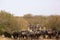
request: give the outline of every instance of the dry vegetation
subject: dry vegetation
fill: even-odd
[[[60,15],[57,15],[45,16],[36,15],[34,16],[30,14],[27,14],[22,17],[17,16],[19,17],[14,16],[9,13],[4,11],[0,11],[0,35],[5,31],[9,32],[10,33],[11,33],[15,31],[26,30],[29,24],[34,24],[35,25],[40,24],[41,27],[42,25],[48,29],[51,28],[57,28],[55,29],[60,30]],[[0,37],[0,40],[14,40],[9,38],[8,38]],[[52,40],[52,39],[39,39],[42,40]],[[54,38],[53,40],[56,40]]]

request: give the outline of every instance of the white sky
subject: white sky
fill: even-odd
[[[17,16],[23,16],[25,14],[30,13],[34,15],[57,15],[55,14],[60,15],[60,0],[0,0],[0,10],[4,10],[13,14]]]

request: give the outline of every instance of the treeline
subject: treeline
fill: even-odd
[[[47,29],[51,29],[54,28],[58,30],[60,30],[60,15],[53,15],[47,16],[35,15],[35,16],[31,14],[27,14],[22,17],[12,15],[11,13],[4,11],[0,11],[0,33],[1,33],[5,31],[10,32],[11,33],[15,31],[26,30],[28,29],[29,24],[35,24],[33,25],[41,24],[39,25],[47,28]]]

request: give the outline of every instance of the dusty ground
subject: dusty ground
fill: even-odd
[[[2,37],[0,37],[0,40],[16,40],[14,39]],[[55,39],[38,39],[41,40],[57,40]]]
[[[8,38],[0,37],[0,40],[13,40],[9,38]]]

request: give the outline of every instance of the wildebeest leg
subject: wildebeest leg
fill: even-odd
[[[37,34],[35,37],[35,40],[38,40],[39,36]]]
[[[24,40],[22,36],[20,39],[23,40]]]
[[[48,33],[48,38],[52,39],[51,38],[51,35],[49,34]]]
[[[21,36],[20,38],[19,36],[19,40],[22,40]]]
[[[31,36],[30,38],[29,36],[30,39],[27,40],[32,40]]]
[[[33,35],[32,40],[35,40]]]
[[[23,36],[23,39],[26,40],[26,36]]]
[[[59,35],[56,35],[56,40],[59,40]]]
[[[18,39],[14,39],[12,40],[16,40]]]
[[[33,40],[33,37],[31,37],[31,40]]]
[[[45,38],[45,35],[43,35],[43,38]]]
[[[31,40],[31,37],[29,36],[26,37],[27,40]]]
[[[33,40],[37,40],[39,38],[35,35],[33,38]]]

